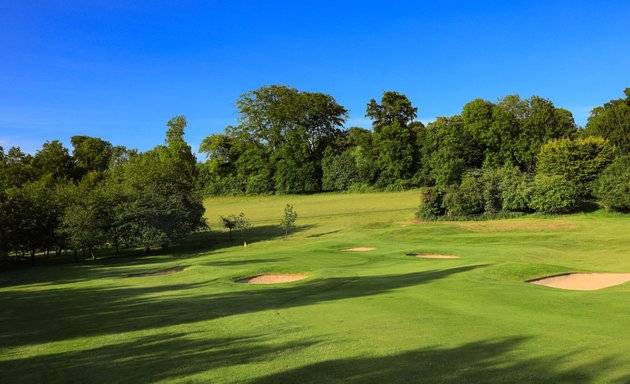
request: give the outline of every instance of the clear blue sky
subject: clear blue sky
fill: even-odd
[[[114,143],[145,150],[163,142],[165,123],[172,115],[183,114],[190,120],[186,138],[196,149],[202,138],[236,122],[235,101],[241,93],[269,84],[291,85],[297,89],[330,93],[352,113],[349,125],[370,126],[364,116],[367,100],[380,97],[383,90],[395,90],[406,94],[419,109],[419,119],[430,120],[436,116],[457,114],[465,103],[479,96],[492,101],[515,92],[526,98],[534,94],[551,99],[558,106],[571,110],[579,124],[583,124],[591,108],[623,95],[623,88],[630,87],[630,1],[503,1],[499,2],[415,1],[168,1],[30,1],[6,0],[0,1],[0,146],[19,146],[32,153],[46,140],[60,139],[67,144],[70,136],[80,134],[98,136]]]

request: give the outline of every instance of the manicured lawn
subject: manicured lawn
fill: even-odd
[[[213,232],[195,235],[188,244],[172,249],[170,254],[102,259],[75,264],[27,268],[0,273],[0,383],[132,383],[136,382],[259,383],[591,383],[630,382],[630,283],[597,291],[567,291],[524,283],[528,279],[571,271],[630,272],[630,216],[597,212],[556,217],[532,216],[500,221],[440,223],[413,222],[419,199],[417,191],[397,193],[215,198],[206,200],[207,216]],[[309,273],[310,279],[278,285],[256,286],[233,283],[233,279],[268,272]],[[238,233],[230,243],[217,217],[243,211],[255,225],[246,235],[246,254]],[[298,228],[285,241],[278,226],[285,203],[293,203],[298,214]],[[459,255],[460,259],[418,259],[404,255],[413,251]],[[182,273],[133,278],[127,275],[181,266]],[[338,249],[355,246],[376,247],[371,252],[343,252]]]

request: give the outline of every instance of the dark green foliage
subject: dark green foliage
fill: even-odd
[[[463,119],[458,116],[448,118],[440,117],[427,127],[427,143],[428,161],[430,169],[430,174],[436,185],[444,188],[447,186],[457,184],[461,181],[461,177],[467,169],[476,168],[481,166],[483,155],[482,149],[470,131],[466,129]]]
[[[73,177],[75,173],[74,163],[72,158],[69,154],[67,149],[63,146],[61,142],[57,140],[52,140],[54,141],[44,143],[42,147],[35,155],[32,159],[32,165],[36,176],[40,178],[46,177],[54,179],[69,179]]]
[[[537,175],[534,180],[532,195],[530,203],[531,208],[539,212],[555,214],[562,213],[568,213],[574,211],[580,202],[579,197],[579,190],[574,183],[558,175],[546,176],[548,175]]]
[[[443,216],[446,212],[443,202],[444,196],[445,195],[443,191],[436,188],[425,188],[421,193],[421,203],[420,208],[416,215],[421,219],[430,220],[434,220],[441,216]]]
[[[78,179],[90,171],[104,171],[108,169],[113,159],[114,151],[112,144],[99,138],[86,136],[72,136],[71,143],[74,149],[72,155],[75,163]]]
[[[630,88],[626,88],[624,91],[626,97],[623,99],[612,100],[602,106],[594,108],[591,113],[586,126],[586,133],[591,135],[600,136],[606,139],[612,144],[617,147],[622,154],[630,154]]]
[[[499,175],[499,188],[501,195],[501,207],[503,211],[516,212],[528,212],[533,188],[532,175],[522,172],[516,167],[503,167],[496,170]]]
[[[347,111],[330,96],[322,93],[301,92],[293,88],[275,85],[260,88],[242,95],[237,102],[240,125],[227,128],[225,134],[213,135],[204,140],[199,151],[207,155],[208,161],[203,165],[206,182],[206,193],[307,193],[321,191],[322,170],[321,165],[325,149],[330,146],[336,147],[343,135],[340,128],[347,118]]]
[[[463,178],[460,185],[455,187],[451,187],[444,196],[443,203],[446,210],[446,215],[455,217],[479,215],[483,213],[485,208],[484,195],[483,193],[484,189],[483,172],[479,171],[474,171],[466,174]]]
[[[325,191],[337,191],[346,190],[352,185],[361,181],[361,179],[358,168],[355,162],[355,158],[351,150],[344,151],[340,154],[334,154],[333,150],[328,148],[322,161],[322,189]]]
[[[595,195],[608,210],[622,212],[630,213],[630,156],[623,156],[618,158],[604,170],[595,185]]]
[[[590,196],[592,192],[593,188],[592,184],[603,170],[614,160],[616,153],[616,149],[605,140],[599,137],[585,137],[573,140],[567,139],[552,140],[543,146],[538,156],[538,172],[547,175],[558,175],[574,183],[578,189],[581,196]]]
[[[418,153],[416,142],[417,138],[417,128],[412,123],[417,114],[417,108],[413,107],[407,97],[397,92],[384,92],[379,105],[373,98],[367,106],[366,116],[372,119],[372,124],[374,133],[373,140],[373,149],[376,155],[376,162],[379,172],[379,185],[384,186],[397,180],[409,179],[416,173]]]

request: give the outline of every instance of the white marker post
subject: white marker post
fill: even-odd
[[[244,256],[246,260],[247,256],[247,252],[246,254],[247,248],[247,243],[248,242],[244,241]]]

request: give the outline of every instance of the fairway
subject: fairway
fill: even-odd
[[[420,202],[418,190],[392,193],[279,196],[219,197],[205,199],[206,216],[212,232],[195,234],[188,243],[146,256],[105,258],[73,264],[27,268],[0,273],[0,383],[391,383],[630,383],[630,282],[594,291],[575,291],[528,284],[528,280],[574,272],[630,273],[630,220],[627,216],[599,211],[560,216],[528,215],[518,219],[460,222],[418,222],[413,216]],[[218,217],[242,212],[250,219],[254,227],[245,232],[246,248],[237,230],[230,241]],[[236,281],[266,274],[301,275],[301,280],[277,284],[241,284]],[[293,204],[298,215],[296,227],[285,240],[279,224],[285,204]],[[365,252],[345,252],[352,248],[375,248]],[[413,257],[408,255],[449,256],[444,257]]]

